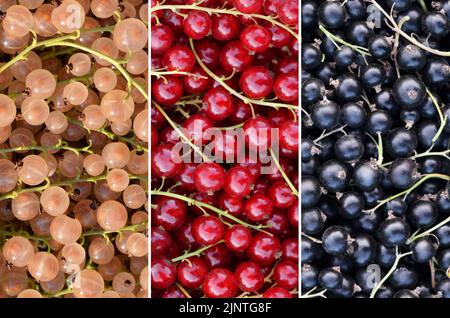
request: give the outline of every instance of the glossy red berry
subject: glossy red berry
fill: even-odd
[[[282,255],[281,259],[289,261],[296,263],[298,263],[298,251],[299,253],[298,239],[296,238],[288,238],[290,239],[285,239],[282,243]]]
[[[172,47],[175,39],[173,32],[171,28],[162,24],[160,24],[153,27],[151,31],[151,50],[152,54],[162,54]]]
[[[162,22],[173,30],[173,32],[177,34],[177,35],[183,31],[183,17],[175,12],[170,10],[161,10],[156,12],[164,12],[162,16]]]
[[[233,41],[228,43],[221,49],[219,60],[220,60],[220,64],[224,70],[230,73],[234,71],[241,72],[251,64],[253,57],[249,52],[242,44],[240,41]]]
[[[269,218],[273,211],[273,205],[270,199],[264,195],[260,194],[255,194],[246,201],[244,208],[244,213],[248,219],[254,222],[261,222]]]
[[[256,292],[263,286],[264,282],[264,276],[261,269],[259,265],[253,262],[243,262],[236,267],[235,273],[238,283],[240,289],[245,292]]]
[[[204,215],[195,219],[192,224],[192,234],[195,240],[199,243],[203,245],[212,245],[217,243],[223,238],[224,232],[224,226],[222,222],[215,216]]]
[[[202,258],[206,263],[207,264],[209,269],[220,268],[225,268],[229,266],[231,262],[231,258],[230,249],[226,248],[224,244],[219,244],[209,248],[202,254]]]
[[[195,114],[186,119],[183,124],[183,131],[186,137],[196,144],[204,144],[208,142],[206,138],[206,130],[213,128],[213,123],[203,114]]]
[[[274,207],[282,209],[288,208],[296,204],[297,200],[290,187],[286,183],[282,181],[278,181],[271,185],[267,193],[267,195],[273,204]]]
[[[251,190],[252,177],[250,173],[245,167],[235,166],[228,170],[225,177],[224,190],[229,196],[239,198],[243,198],[249,194]]]
[[[219,190],[224,186],[225,173],[223,169],[219,164],[215,163],[200,163],[197,167],[194,173],[194,180],[196,187],[199,192],[203,192],[207,193],[210,192],[214,192]]]
[[[238,18],[230,14],[225,14],[223,15],[213,15],[212,20],[211,34],[213,38],[219,41],[227,41],[231,40],[236,37],[239,31],[239,25]]]
[[[296,0],[286,0],[288,1],[283,1],[278,5],[277,10],[278,16],[280,20],[284,23],[288,25],[294,25],[298,24],[298,1]]]
[[[196,257],[192,257],[185,260],[180,263],[177,268],[177,277],[178,281],[182,286],[186,288],[193,289],[199,288],[202,284],[205,277],[208,271],[206,263],[200,258]]]
[[[195,65],[195,57],[193,53],[190,49],[185,46],[178,45],[171,48],[164,54],[163,59],[163,64],[168,71],[191,72]]]
[[[182,166],[181,158],[176,155],[173,150],[172,151],[173,146],[168,144],[162,144],[152,151],[151,158],[151,169],[153,175],[160,178],[165,177],[172,177],[176,175],[180,170]]]
[[[178,299],[182,299],[187,297],[180,291],[180,289],[176,286],[169,286],[171,287],[167,288],[161,296],[163,298]]]
[[[156,197],[153,203],[156,207],[152,212],[152,221],[155,226],[160,226],[167,231],[173,231],[178,229],[185,223],[187,215],[187,211],[186,206],[184,202],[178,199],[161,196]]]
[[[204,39],[203,40],[197,41],[195,43],[195,49],[200,59],[205,65],[207,67],[210,69],[214,69],[219,63],[220,49],[219,45],[213,41],[212,41]]]
[[[298,269],[296,264],[290,261],[282,261],[275,265],[274,269],[274,273],[273,277],[278,286],[287,290],[291,290],[298,287]]]
[[[151,230],[151,255],[154,257],[162,255],[164,255],[168,252],[169,248],[172,243],[172,241],[171,237],[169,233],[163,229],[158,227],[152,227]]]
[[[195,66],[191,73],[195,75],[190,75],[184,76],[184,89],[190,94],[198,94],[202,93],[207,90],[210,84],[210,79],[202,68]]]
[[[226,118],[230,115],[233,110],[233,101],[232,97],[229,92],[222,88],[213,88],[207,91],[203,97],[203,107],[205,115],[212,121],[220,121]]]
[[[252,13],[258,13],[261,9],[263,4],[263,0],[233,0],[234,5],[237,10],[243,13],[251,14]]]
[[[298,227],[298,223],[299,223],[298,219],[299,217],[298,204],[295,204],[289,208],[287,214],[289,223],[293,226],[296,227]]]
[[[286,289],[279,287],[272,287],[268,289],[263,293],[263,298],[293,298],[293,297]]]
[[[230,163],[234,163],[239,150],[244,146],[244,140],[243,135],[238,132],[231,132],[226,131],[225,133],[222,133],[215,136],[213,141],[211,142],[215,160],[213,161],[219,162]]]
[[[159,289],[164,289],[169,287],[175,282],[176,278],[176,270],[174,264],[170,260],[165,257],[158,257],[152,258],[151,275],[151,283],[152,288]]]
[[[211,25],[211,19],[208,13],[202,11],[194,10],[190,11],[184,19],[183,24],[184,33],[193,39],[198,40],[203,38],[207,36],[210,31]]]
[[[238,216],[242,213],[244,205],[244,203],[242,199],[231,197],[224,193],[218,199],[218,207],[222,210],[226,211],[232,215],[234,216]]]
[[[264,224],[268,226],[267,231],[276,235],[283,235],[288,228],[289,224],[286,214],[286,213],[275,210],[264,222]]]
[[[158,103],[163,106],[171,106],[177,102],[181,98],[183,94],[183,85],[181,81],[178,77],[172,76],[167,76],[164,78],[159,78],[152,81],[152,98]]]
[[[250,106],[239,99],[234,102],[234,108],[233,112],[229,115],[227,119],[229,120],[231,124],[240,124],[244,122],[249,119],[252,115]]]
[[[243,252],[247,249],[250,244],[252,237],[250,230],[244,226],[239,224],[235,224],[226,230],[224,236],[224,242],[228,249],[234,252]]]
[[[240,78],[239,84],[242,91],[246,96],[252,99],[261,99],[267,96],[272,92],[273,84],[273,79],[270,73],[265,67],[261,66],[253,66],[246,69],[242,74]]]
[[[295,152],[299,152],[298,151],[299,129],[297,121],[288,120],[280,125],[279,130],[279,141],[280,147],[289,149],[290,150]]]
[[[264,27],[260,25],[249,25],[241,32],[240,36],[240,40],[243,46],[250,51],[257,52],[262,52],[268,49],[271,41],[271,33]]]
[[[179,247],[184,250],[194,250],[198,248],[199,248],[200,244],[197,243],[192,234],[192,223],[191,221],[187,221],[177,230],[176,230],[174,239]]]
[[[249,149],[261,152],[262,151],[267,151],[271,143],[271,128],[274,128],[269,121],[264,117],[260,115],[256,115],[255,117],[250,119],[245,123],[243,127],[245,136],[246,143]]]
[[[265,25],[271,34],[271,45],[276,48],[281,48],[284,46],[288,45],[290,41],[292,36],[291,35],[288,31],[274,24],[268,23]]]
[[[268,266],[274,263],[281,255],[281,245],[279,240],[276,236],[263,233],[257,233],[253,238],[248,249],[247,250],[247,254],[250,259],[255,262],[261,266]]]
[[[194,163],[184,163],[178,173],[174,176],[174,181],[179,182],[179,187],[186,191],[193,192],[196,190],[194,179],[194,172],[196,168],[197,165]]]
[[[273,89],[276,96],[282,101],[288,103],[298,103],[298,77],[296,73],[288,73],[286,74],[282,74],[278,76],[275,80]]]
[[[206,297],[213,298],[231,298],[236,296],[239,290],[237,280],[235,276],[231,271],[224,269],[214,269],[207,274],[204,280],[202,290]]]
[[[197,192],[192,195],[192,199],[201,202],[214,206],[216,206],[217,199],[215,194],[213,193],[209,193]],[[191,206],[190,209],[194,214],[199,215],[203,215],[204,213],[203,209],[204,210],[206,209],[207,213],[209,210],[205,208],[200,209],[199,207],[195,206]],[[195,183],[195,178],[194,181]]]

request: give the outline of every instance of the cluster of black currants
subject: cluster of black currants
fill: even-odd
[[[302,1],[302,82],[301,190],[302,218],[301,258],[302,264],[301,283],[303,297],[390,298],[407,298],[450,297],[450,64],[450,1],[394,0],[337,0],[315,1]]]

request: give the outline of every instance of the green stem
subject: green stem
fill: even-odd
[[[441,110],[440,106],[439,106],[437,101],[433,94],[430,92],[428,88],[426,88],[427,93],[430,97],[438,113],[440,121],[440,126],[438,130],[432,140],[433,145],[434,144],[440,136],[443,130],[447,120],[447,116],[444,117]]]
[[[371,291],[370,298],[374,298],[378,290],[382,287],[384,283],[396,269],[401,258],[402,258],[408,255],[412,254],[412,252],[408,252],[403,254],[398,254],[398,246],[396,246],[396,258],[392,266],[389,271]]]
[[[267,106],[275,108],[285,108],[297,110],[298,106],[280,103],[275,103],[269,102],[262,100],[256,100],[248,98],[243,95],[239,93],[228,85],[219,77],[206,66],[200,58],[197,53],[192,39],[190,37],[190,45],[195,57],[197,62],[204,71],[212,78],[216,81],[231,94],[240,99],[247,104],[254,104],[263,106]]]
[[[195,251],[188,253],[186,253],[180,256],[176,257],[170,260],[174,263],[179,262],[192,257],[199,256],[205,251],[212,247],[213,247],[224,242],[223,239],[215,244],[210,245],[202,247]]]
[[[137,232],[138,229],[143,226],[146,226],[147,222],[145,221],[138,224],[134,224],[132,225],[126,226],[116,231],[112,231],[98,230],[94,229],[94,230],[87,231],[81,234],[81,238],[84,238],[90,236],[102,236],[114,233],[121,233],[127,231]]]
[[[325,129],[320,136],[313,141],[316,144],[321,140],[337,132],[343,132],[341,133],[346,134],[345,130],[346,125],[345,125],[330,131],[326,133],[325,134]]]
[[[294,36],[298,41],[299,39],[297,32],[296,32],[285,25],[277,21],[270,16],[263,15],[257,14],[245,14],[234,9],[219,9],[213,8],[203,7],[196,5],[157,5],[150,8],[150,13],[161,10],[171,10],[178,14],[177,10],[193,10],[202,11],[206,12],[210,14],[230,14],[235,16],[240,15],[250,17],[257,19],[265,20],[284,29]]]
[[[377,146],[378,150],[378,156],[377,165],[380,166],[382,165],[383,159],[383,142],[382,137],[380,132],[377,133],[378,137],[378,142]]]
[[[295,187],[294,185],[286,174],[284,170],[283,170],[279,161],[277,157],[271,148],[269,148],[270,153],[273,160],[278,169],[286,182],[290,188],[292,193],[293,194],[298,197],[299,195],[298,191]]]
[[[300,296],[300,298],[315,298],[319,297],[326,298],[325,294],[327,291],[327,289],[325,289],[317,293],[311,293],[317,289],[317,287],[315,287],[303,295]]]
[[[364,56],[365,55],[370,55],[367,48],[366,48],[349,43],[336,36],[326,29],[323,25],[319,25],[319,29],[329,38],[332,40],[335,45],[337,44],[335,42],[345,45],[351,48],[355,51],[359,53]]]
[[[73,290],[70,288],[63,290],[54,294],[46,294],[43,296],[50,298],[58,298],[65,295],[73,293]]]
[[[450,217],[447,217],[446,219],[429,229],[419,234],[415,235],[414,234],[408,239],[407,244],[409,244],[413,242],[415,240],[429,235],[433,232],[446,224],[450,222]]]
[[[422,153],[409,157],[409,159],[415,159],[428,156],[441,156],[446,158],[449,160],[450,160],[450,156],[447,155],[450,153],[450,149],[448,150],[443,151],[439,152],[433,152],[429,151],[432,149],[430,149]],[[390,161],[392,162],[388,162],[381,165],[382,167],[386,167],[392,164],[395,161]]]
[[[193,77],[206,79],[208,78],[202,75],[194,74],[189,72],[175,71],[151,71],[150,74],[152,76],[156,76],[157,78],[164,77],[164,75],[182,75],[193,76]]]
[[[257,231],[263,232],[267,234],[272,235],[272,234],[262,229],[266,226],[260,225],[253,225],[245,222],[227,212],[220,209],[209,204],[199,201],[193,199],[185,196],[174,193],[156,190],[152,190],[150,195],[158,195],[165,196],[177,199],[185,202],[191,205],[197,206],[201,208],[205,208],[210,210],[237,223]]]
[[[379,208],[388,202],[396,198],[409,193],[416,188],[421,184],[427,180],[432,178],[436,178],[445,180],[450,181],[450,176],[442,174],[436,173],[432,173],[434,174],[428,174],[426,175],[412,186],[409,188],[403,191],[385,199],[380,201],[375,207],[371,209],[366,211],[368,213],[372,213],[376,211]]]
[[[81,148],[76,148],[68,146],[67,144],[63,142],[58,144],[54,146],[21,146],[13,148],[10,148],[0,149],[0,153],[9,153],[13,152],[30,151],[35,150],[39,151],[46,152],[50,150],[68,150],[74,152],[78,154],[81,152],[84,152],[92,154],[94,152],[90,149],[91,145]]]

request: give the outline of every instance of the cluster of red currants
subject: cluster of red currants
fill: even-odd
[[[148,32],[148,4],[141,0],[72,0],[53,1],[34,0],[1,0],[0,5],[0,141],[0,297],[76,297],[83,298],[106,297],[148,297],[148,244],[147,229],[148,117],[147,104],[148,56],[147,52]]]
[[[153,0],[150,7],[151,31],[151,171],[152,175],[151,186],[151,275],[152,297],[175,298],[198,297],[218,298],[233,297],[297,298],[298,288],[298,34],[298,0],[206,0],[197,2],[189,0],[168,0],[161,2]]]

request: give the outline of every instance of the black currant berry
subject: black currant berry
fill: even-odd
[[[348,103],[344,105],[343,105],[341,109],[341,117],[342,123],[346,125],[351,128],[358,128],[362,127],[365,123],[366,117],[367,117],[367,113],[365,109],[363,107],[356,103]]]
[[[314,177],[312,176],[304,176],[301,181],[301,206],[304,208],[309,208],[315,206],[318,202],[320,198],[321,194],[321,190],[319,181]]]
[[[389,218],[384,221],[380,225],[378,229],[377,235],[379,239],[386,247],[390,247],[401,246],[405,244],[407,240],[410,235],[410,228],[407,222],[400,218],[392,217],[394,218]]]
[[[343,191],[346,188],[349,181],[349,173],[348,169],[346,165],[336,160],[330,160],[322,164],[322,165],[319,171],[319,179],[321,183],[327,191],[334,193]]]
[[[343,255],[347,250],[349,246],[350,238],[349,234],[344,227],[340,226],[329,226],[324,232],[322,236],[322,244],[323,248],[328,254],[333,255]]]
[[[406,189],[410,187],[414,184],[417,179],[418,175],[417,170],[417,166],[416,162],[410,159],[406,158],[396,159],[390,166],[389,171],[390,179],[394,187],[401,189]]]
[[[310,114],[315,126],[320,129],[331,129],[335,127],[339,122],[340,113],[340,109],[338,104],[330,100],[325,99],[320,101],[313,105]]]
[[[307,234],[312,235],[319,233],[322,229],[326,220],[326,216],[319,208],[315,207],[313,208],[303,209],[301,215],[301,221],[302,231]]]
[[[325,1],[319,6],[318,12],[319,20],[325,27],[335,29],[342,27],[344,25],[346,16],[344,7],[342,5],[339,1]]]
[[[364,201],[362,197],[358,193],[354,192],[346,192],[340,197],[339,202],[339,213],[343,218],[348,219],[353,219],[358,217],[362,212],[364,208]]]
[[[338,138],[334,148],[336,157],[340,160],[346,162],[357,162],[362,156],[364,152],[364,145],[362,141],[358,136],[350,135],[344,135]]]
[[[325,268],[320,271],[318,277],[318,282],[321,287],[328,290],[334,290],[340,288],[341,288],[343,281],[343,277],[341,273],[337,270],[333,268]]]
[[[414,132],[410,130],[403,128],[396,128],[388,133],[385,139],[385,144],[387,152],[394,158],[403,157],[408,157],[412,155],[416,149],[418,141],[416,136]]]
[[[436,252],[436,248],[433,243],[431,239],[427,237],[423,237],[423,238],[416,239],[411,245],[412,257],[417,263],[428,263],[434,256]]]
[[[417,107],[425,101],[426,95],[426,90],[423,82],[416,77],[411,75],[402,75],[395,83],[393,89],[393,94],[395,99],[400,106],[407,108],[413,108]]]

